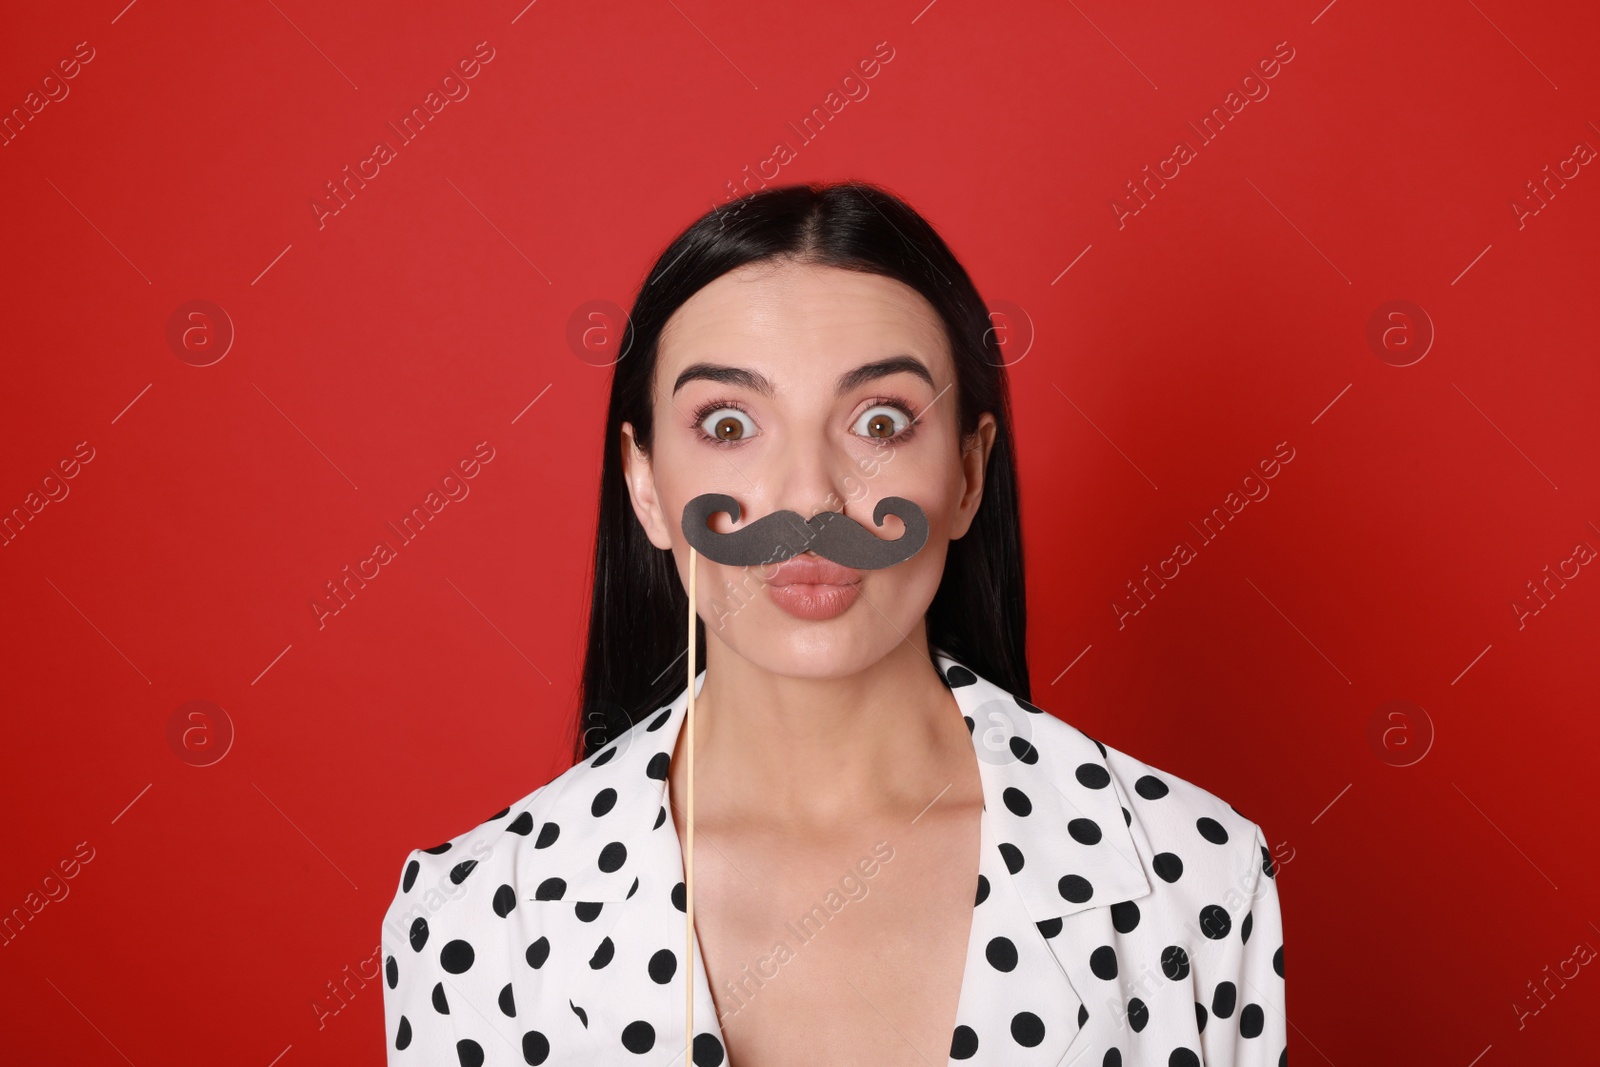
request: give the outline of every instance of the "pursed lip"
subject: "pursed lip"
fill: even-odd
[[[768,579],[768,584],[779,586],[802,585],[821,585],[840,586],[858,584],[861,579],[861,572],[841,565],[812,553],[808,552],[791,558],[780,565],[772,577]]]

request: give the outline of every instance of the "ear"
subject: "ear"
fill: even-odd
[[[959,539],[967,533],[982,499],[987,462],[993,447],[997,424],[992,413],[983,412],[975,430],[963,440],[961,456],[964,490],[952,521],[951,540]]]
[[[672,543],[669,524],[658,498],[653,477],[653,470],[649,456],[638,447],[631,422],[622,423],[622,434],[620,443],[623,474],[635,513],[652,544],[659,549],[671,549]]]

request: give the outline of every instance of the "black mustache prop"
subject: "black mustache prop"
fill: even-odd
[[[885,514],[894,514],[907,528],[899,538],[892,540],[881,538],[841,512],[823,512],[808,521],[792,510],[780,510],[759,518],[743,528],[725,534],[712,531],[706,523],[712,515],[725,511],[736,524],[742,511],[734,497],[717,493],[704,493],[690,500],[683,510],[682,529],[687,541],[701,554],[718,563],[733,566],[750,566],[781,562],[809,550],[846,567],[871,570],[889,567],[910,558],[926,543],[929,527],[924,511],[912,501],[899,497],[883,497],[872,513],[874,524],[881,527]]]

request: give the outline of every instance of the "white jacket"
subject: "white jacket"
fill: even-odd
[[[974,737],[983,789],[980,872],[949,1065],[1034,1067],[1283,1067],[1287,1056],[1282,931],[1274,864],[1260,828],[1206,790],[1106,746],[986,680],[935,647],[934,658]],[[683,1058],[685,1030],[683,857],[667,798],[667,768],[687,707],[687,689],[670,706],[643,719],[609,745],[487,821],[444,844],[409,854],[383,925],[385,1027],[390,1067],[525,1064],[669,1065]],[[694,1067],[718,1067],[728,1061],[697,939],[694,956]]]

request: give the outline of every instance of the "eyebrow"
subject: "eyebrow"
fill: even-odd
[[[931,374],[923,362],[909,355],[896,355],[864,364],[841,375],[836,383],[835,396],[841,395],[861,385],[898,373],[910,373],[920,378],[931,388],[936,388]],[[769,398],[776,393],[771,381],[758,372],[743,368],[703,362],[697,362],[684,369],[677,378],[673,390],[674,395],[687,383],[694,380],[707,380],[747,388]]]

